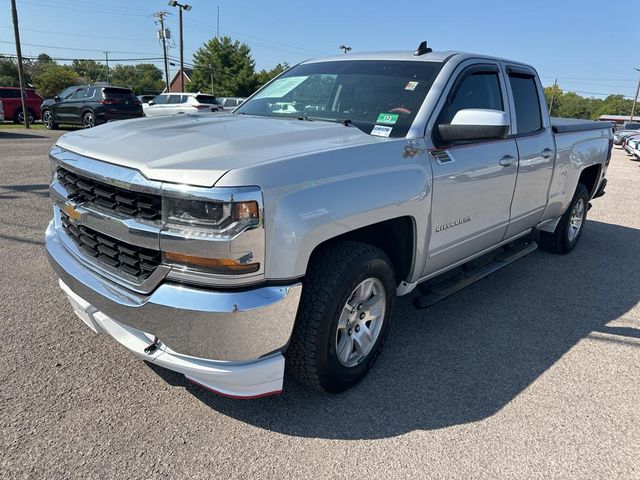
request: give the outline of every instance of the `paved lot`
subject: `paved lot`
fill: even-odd
[[[614,151],[606,197],[594,201],[587,228],[576,251],[564,258],[539,251],[427,310],[415,311],[408,300],[398,301],[392,329],[380,361],[362,385],[340,396],[318,395],[294,384],[286,385],[284,395],[253,401],[223,399],[185,382],[181,376],[139,362],[109,337],[93,335],[71,312],[46,261],[41,242],[51,212],[46,192],[49,172],[46,153],[58,134],[43,132],[0,131],[0,302],[0,478],[406,478],[640,478],[640,168],[620,151]]]

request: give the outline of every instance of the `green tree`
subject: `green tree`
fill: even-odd
[[[10,58],[4,57],[0,57],[0,85],[5,86],[19,86],[19,77],[18,73],[17,62]]]
[[[250,47],[245,43],[234,41],[229,37],[214,38],[204,43],[195,53],[193,59],[195,65],[192,80],[188,87],[192,91],[213,91],[216,96],[247,96],[255,91],[256,86],[255,63],[251,55]]]
[[[164,86],[162,71],[152,64],[122,65],[118,64],[112,70],[110,75],[111,79],[111,84],[115,86],[126,86],[132,88],[135,94],[152,93],[161,92]]]
[[[79,80],[77,73],[69,66],[63,66],[54,64],[47,67],[38,75],[34,79],[36,87],[39,93],[46,98],[52,97],[54,96],[67,87],[78,84]]]
[[[623,95],[608,95],[595,110],[596,117],[600,115],[630,115],[631,113],[633,101],[630,99],[625,99]]]
[[[263,69],[255,74],[255,88],[256,90],[261,87],[267,83],[275,77],[289,68],[289,64],[285,62],[284,63],[280,63],[270,70]]]
[[[106,66],[93,60],[79,60],[77,59],[72,61],[71,67],[76,73],[83,83],[94,83],[107,80],[107,70]]]
[[[51,66],[56,65],[56,62],[48,55],[43,53],[38,56],[36,60],[29,62],[29,64],[25,66],[25,70],[29,73],[32,78],[39,76],[45,69]]]

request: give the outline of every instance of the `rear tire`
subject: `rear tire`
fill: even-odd
[[[50,130],[54,130],[58,129],[58,125],[53,119],[53,115],[51,111],[49,110],[44,110],[42,113],[42,117],[43,125],[44,123],[46,129]]]
[[[584,229],[588,208],[589,192],[585,185],[578,184],[572,200],[553,233],[547,232],[540,232],[540,245],[543,249],[553,253],[562,254],[568,253],[574,249],[578,242]]]
[[[23,124],[24,122],[24,117],[22,108],[19,109],[15,111],[13,122],[17,124]],[[33,124],[34,120],[34,114],[32,110],[28,109],[27,114],[28,112],[29,125]]]
[[[311,261],[304,282],[302,296],[290,345],[286,353],[288,372],[300,381],[316,389],[338,394],[362,380],[373,366],[383,346],[390,324],[390,315],[396,288],[394,270],[388,257],[382,250],[367,244],[351,241],[343,241],[321,248]]]

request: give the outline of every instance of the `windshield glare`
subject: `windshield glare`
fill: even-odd
[[[277,117],[295,117],[305,120],[319,120],[339,122],[349,121],[366,133],[386,137],[402,137],[406,135],[435,78],[441,67],[441,63],[418,61],[334,61],[304,64],[293,67],[261,90],[238,108],[235,113]]]

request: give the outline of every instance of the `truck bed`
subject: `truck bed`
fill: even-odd
[[[555,117],[551,117],[551,124],[554,133],[567,133],[580,131],[595,130],[608,128],[612,128],[612,124],[609,122],[595,121],[578,119]]]

